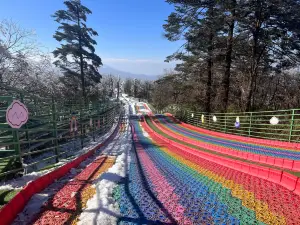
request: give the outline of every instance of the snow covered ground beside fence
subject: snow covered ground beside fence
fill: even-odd
[[[113,191],[120,181],[126,176],[127,168],[130,162],[130,152],[132,148],[132,136],[131,131],[129,125],[128,117],[129,111],[129,105],[126,105],[126,116],[123,120],[125,127],[123,131],[121,130],[105,149],[101,152],[106,155],[113,156],[117,156],[116,161],[114,165],[105,173],[100,176],[93,184],[96,189],[96,193],[87,203],[87,208],[80,214],[78,225],[94,224],[103,225],[107,225],[116,224],[119,216],[119,209],[116,203],[113,198]]]
[[[86,147],[85,147],[79,151],[74,152],[74,153],[73,157],[67,159],[63,159],[58,163],[54,164],[53,168],[37,172],[32,172],[22,176],[18,178],[7,181],[0,182],[0,190],[6,190],[19,189],[26,185],[27,183],[36,179],[52,171],[57,167],[65,164],[77,157],[87,152],[95,146],[99,144],[112,134],[115,129],[118,123],[114,123],[112,127],[109,131],[109,132],[101,136],[96,138],[95,141],[92,141],[88,143]]]

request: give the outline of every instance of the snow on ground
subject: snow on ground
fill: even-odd
[[[136,103],[132,103],[131,106],[132,110],[132,114],[135,115],[136,115],[135,104]]]
[[[34,195],[32,197],[22,212],[18,214],[18,215],[13,224],[14,225],[26,224],[30,224],[30,223],[37,213],[39,213],[41,208],[43,204],[47,202],[49,198],[50,198],[68,182],[70,181],[85,168],[86,168],[87,165],[91,163],[95,160],[97,156],[94,156],[89,158],[79,165],[79,167],[73,169],[63,177],[49,186],[41,192]]]
[[[129,152],[132,148],[132,138],[130,129],[128,123],[128,117],[126,117],[125,124],[126,122],[126,127],[124,131],[119,133],[115,138],[103,151],[104,154],[111,155],[117,155],[116,162],[107,172],[102,174],[99,179],[95,180],[93,185],[96,189],[96,193],[87,203],[87,208],[83,210],[79,218],[78,225],[94,224],[95,225],[109,225],[116,224],[119,217],[120,217],[118,205],[113,198],[113,190],[121,179],[125,178],[128,167],[130,160]],[[128,115],[128,105],[125,106],[126,111],[126,115]]]
[[[100,148],[96,154],[81,163],[78,168],[74,168],[67,174],[56,182],[52,184],[40,193],[34,195],[30,200],[23,211],[17,217],[13,224],[29,224],[30,222],[39,211],[44,203],[68,182],[72,180],[78,174],[88,165],[93,162],[100,152],[107,155],[117,156],[115,164],[105,173],[95,180],[93,185],[96,189],[96,193],[94,197],[87,202],[87,207],[80,216],[80,220],[77,224],[102,224],[100,225],[109,224],[116,224],[119,214],[118,204],[114,200],[112,194],[113,190],[121,179],[125,177],[128,170],[128,166],[130,161],[129,152],[132,148],[131,133],[128,123],[128,118],[129,108],[127,104],[126,108],[126,117],[122,120],[126,123],[126,128],[117,134],[111,142],[105,147]],[[52,170],[51,169],[40,172],[28,174],[18,179],[3,184],[1,188],[11,189],[21,187],[27,183]],[[82,149],[82,153],[86,152],[94,146],[108,137],[113,131],[116,124],[115,124],[109,133],[96,140],[96,142],[91,142],[89,147]]]
[[[68,182],[73,180],[74,177],[78,174],[90,164],[98,157],[101,152],[107,148],[107,146],[99,149],[96,154],[82,162],[77,168],[73,168],[63,177],[57,181],[52,184],[41,192],[33,196],[27,204],[23,211],[20,213],[14,222],[13,225],[25,224],[29,224],[30,222],[39,211],[43,204],[50,198]],[[103,136],[98,138],[95,142],[92,142],[90,148],[86,147],[82,149],[82,153],[86,152],[96,145],[102,142],[115,130],[116,123],[108,133]],[[29,182],[26,182],[24,178],[30,174],[28,174],[18,180],[14,180],[14,181],[11,185],[19,186],[24,185]]]
[[[112,134],[117,125],[117,123],[115,123],[109,131],[109,132],[100,137],[96,138],[95,141],[90,142],[88,145],[81,150],[74,153],[73,157],[68,159],[61,159],[59,163],[55,164],[55,167],[50,169],[37,172],[32,172],[25,175],[21,177],[4,182],[0,182],[0,190],[6,190],[17,189],[21,188],[27,184],[27,183],[40,177],[52,171],[57,167],[67,163],[77,157],[87,152],[95,146],[101,143],[102,142]]]

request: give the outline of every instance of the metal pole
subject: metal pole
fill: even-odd
[[[16,154],[17,156],[18,154],[18,158],[16,163],[17,167],[19,167],[18,164],[20,164],[20,167],[23,168],[22,155],[20,147],[19,133],[17,129],[14,129],[13,132],[13,140],[15,144],[14,143],[14,147]]]
[[[83,141],[84,135],[84,127],[82,113],[82,109],[81,107],[80,114],[80,134],[81,148],[85,147],[84,146],[84,139]]]
[[[92,119],[92,123],[93,135],[93,140],[95,143],[95,121],[97,120]]]
[[[28,142],[28,147],[29,149],[31,145],[29,135],[28,128],[28,124],[27,123],[23,126],[25,126],[26,132],[25,133],[26,139]],[[24,103],[24,96],[22,92],[20,95],[21,102]]]
[[[292,137],[292,135],[294,123],[295,109],[292,109],[292,116],[290,126],[289,139],[289,143],[291,141]]]
[[[226,134],[227,130],[227,120],[226,122],[227,118],[226,113],[225,114],[225,118],[224,131]]]
[[[57,121],[56,108],[54,99],[52,96],[52,114],[53,130],[53,137],[55,138],[54,141],[55,149],[56,159],[56,163],[60,162],[59,161],[59,155],[58,142],[57,135],[58,137],[57,132]]]
[[[252,112],[250,112],[249,126],[248,132],[248,136],[252,135],[251,134],[251,130],[252,118]]]

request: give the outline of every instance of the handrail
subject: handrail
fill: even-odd
[[[171,111],[175,117],[189,124],[214,131],[223,132],[231,134],[235,134],[252,137],[285,141],[292,142],[300,142],[300,109],[295,109],[271,111],[243,112],[215,113],[208,113],[183,109]],[[270,124],[270,118],[275,117],[279,118],[279,123],[275,125]],[[239,125],[237,128],[234,124],[239,116]],[[217,120],[213,120],[214,115]],[[204,122],[202,120],[204,116]]]

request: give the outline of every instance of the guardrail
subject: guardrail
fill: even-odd
[[[97,101],[91,102],[87,105],[80,101],[66,101],[49,98],[44,98],[25,93],[8,87],[6,90],[1,89],[0,94],[0,179],[8,179],[20,174],[27,173],[46,168],[67,158],[73,157],[92,140],[96,141],[96,138],[109,130],[113,124],[115,116],[120,112],[120,102],[101,102]],[[7,108],[14,99],[18,99],[25,104],[29,112],[29,121],[19,129],[11,128],[6,122],[5,116]]]
[[[295,171],[299,172],[300,170],[300,161],[298,160],[292,160],[284,158],[279,158],[263,155],[234,150],[220,146],[217,146],[201,142],[202,141],[193,140],[189,138],[183,137],[179,135],[175,134],[159,125],[150,117],[150,118],[154,125],[155,126],[164,133],[174,138],[196,146],[202,148],[215,152],[221,153],[222,154],[229,155],[234,157],[251,161],[264,164],[271,166],[275,166],[281,168]]]
[[[235,134],[245,136],[277,140],[292,142],[300,142],[300,109],[291,109],[287,110],[268,111],[248,112],[219,113],[209,113],[186,110],[177,110],[171,113],[177,118],[189,124],[211,130],[231,134]],[[270,119],[275,116],[279,119],[279,123],[275,125],[270,124]],[[234,125],[238,116],[239,122],[239,126],[238,128]],[[160,111],[160,113],[164,113],[164,111]],[[213,119],[215,115],[216,120]]]
[[[40,177],[33,181],[28,183],[25,187],[0,210],[1,224],[8,225],[12,223],[18,214],[22,211],[33,195],[40,192],[46,188],[54,182],[54,181],[59,179],[69,172],[73,168],[79,166],[80,163],[85,160],[89,157],[93,155],[99,148],[107,144],[114,136],[118,130],[120,126],[120,121],[121,113],[117,125],[114,130],[107,139],[105,139],[102,143],[98,144],[91,149],[87,152],[79,156],[75,159],[56,169]]]

